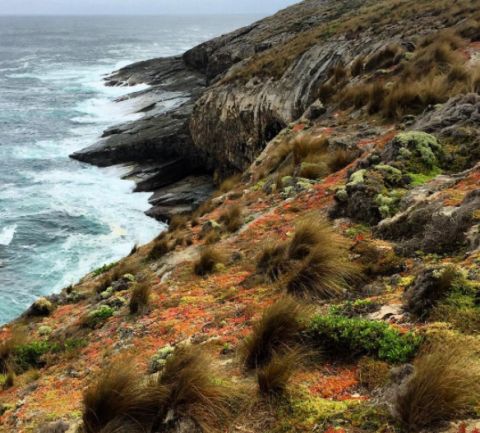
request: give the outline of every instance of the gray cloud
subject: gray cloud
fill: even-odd
[[[299,0],[0,0],[0,14],[6,15],[15,14],[29,15],[46,14],[161,14],[197,14],[201,13],[208,14],[232,14],[245,13],[266,14],[274,12],[289,5],[296,3]]]

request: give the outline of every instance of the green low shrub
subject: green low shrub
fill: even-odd
[[[28,343],[17,346],[14,350],[14,364],[17,370],[21,371],[25,371],[31,368],[38,368],[43,367],[44,363],[41,358],[46,354],[51,351],[53,347],[52,344],[46,341],[34,341],[29,343]]]
[[[91,328],[95,328],[96,327],[105,321],[114,314],[114,310],[110,307],[106,305],[102,305],[101,307],[92,311],[85,317],[84,321],[84,325]]]
[[[329,351],[352,356],[370,355],[379,359],[395,363],[407,361],[412,358],[418,348],[421,341],[420,337],[410,332],[403,334],[398,330],[383,322],[356,318],[350,318],[334,314],[317,316],[313,319],[308,332],[313,342],[322,346]]]

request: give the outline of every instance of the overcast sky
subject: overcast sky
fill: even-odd
[[[42,14],[46,15],[57,14],[146,14],[196,14],[200,13],[209,14],[229,13],[234,14],[244,13],[269,14],[287,6],[298,2],[300,0],[0,0],[0,14],[7,15],[23,14],[32,15]]]

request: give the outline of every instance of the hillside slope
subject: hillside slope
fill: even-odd
[[[100,268],[58,295],[37,301],[24,316],[0,329],[0,432],[136,433],[145,432],[429,432],[474,433],[480,430],[480,272],[480,41],[480,3],[475,0],[306,1],[259,23],[204,44],[175,59],[158,59],[129,67],[109,77],[112,84],[146,82],[153,85],[151,92],[185,91],[185,101],[166,114],[150,106],[144,119],[106,131],[103,141],[75,157],[103,165],[132,160],[152,171],[165,189],[171,181],[180,195],[189,193],[189,182],[200,173],[205,179],[198,187],[208,196],[208,175],[214,172],[223,181],[199,208],[171,217],[170,229],[150,244],[136,248],[122,262]],[[157,166],[189,167],[172,181]]]

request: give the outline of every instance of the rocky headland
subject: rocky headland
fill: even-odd
[[[136,247],[126,259],[99,268],[56,296],[37,300],[23,316],[0,329],[0,432],[83,433],[236,432],[400,433],[421,432],[476,433],[480,427],[480,138],[480,5],[477,0],[307,0],[249,26],[199,45],[178,57],[136,63],[106,76],[107,86],[130,86],[146,82],[150,88],[127,96],[143,117],[106,130],[99,142],[71,156],[76,159],[101,166],[127,164],[139,191],[152,191],[150,215],[171,223],[151,244]]]

